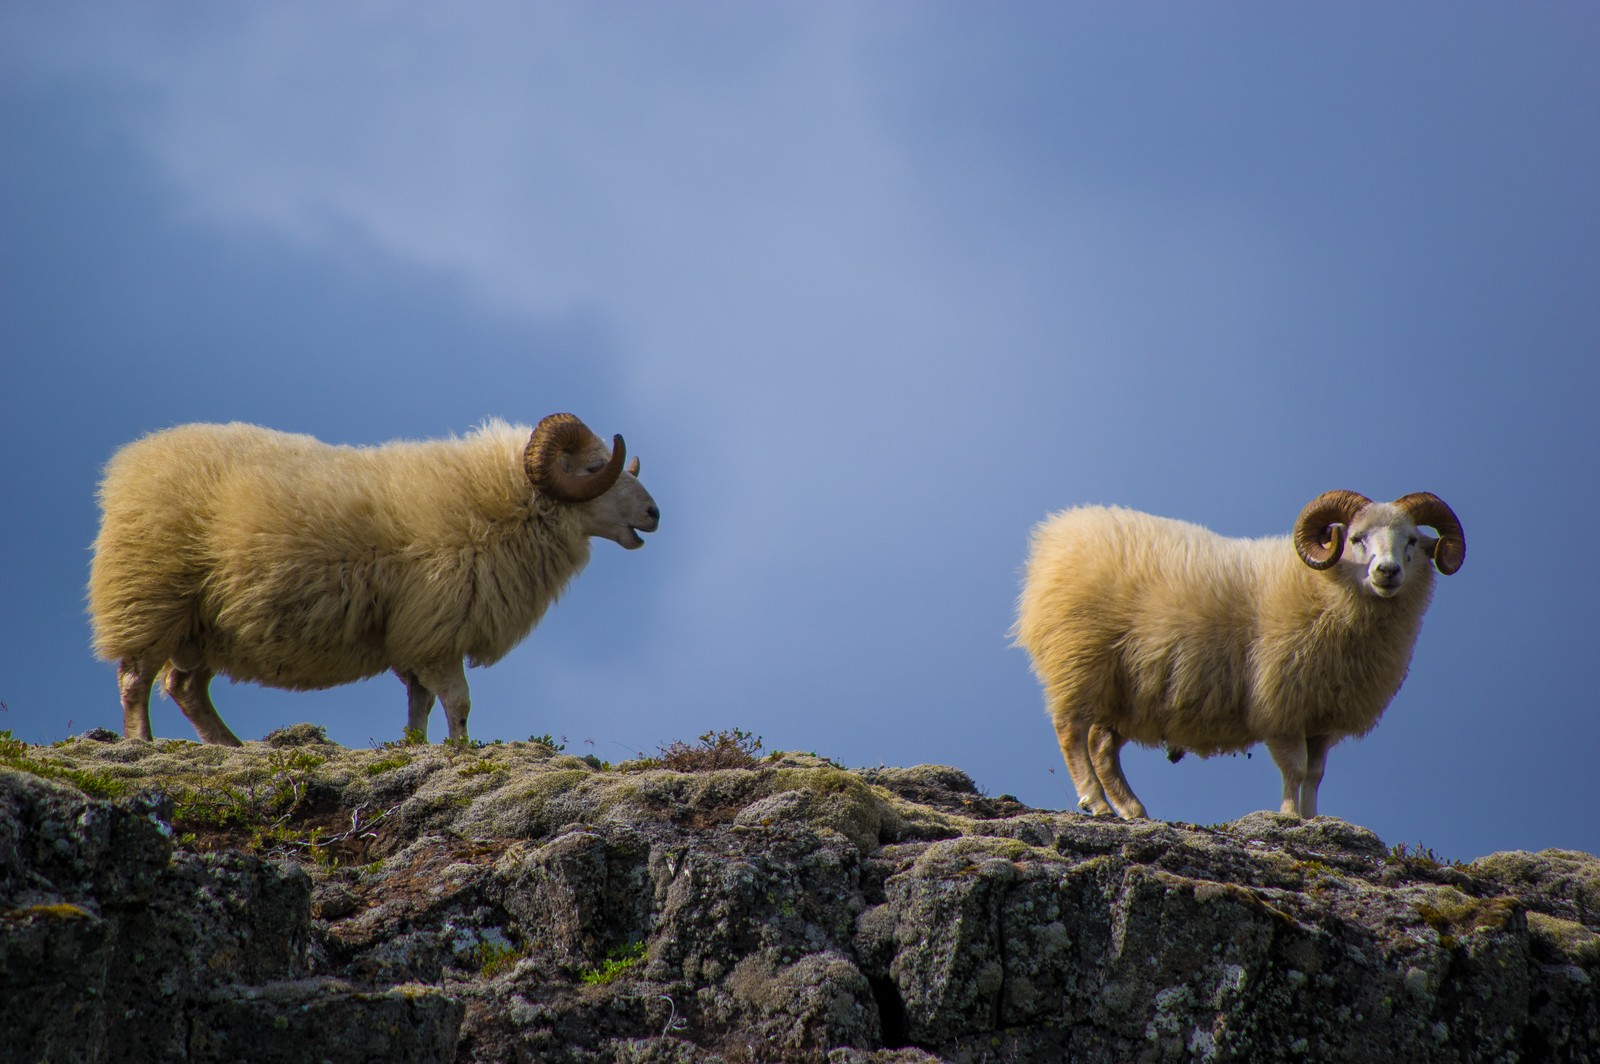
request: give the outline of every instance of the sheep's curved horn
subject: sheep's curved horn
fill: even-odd
[[[606,466],[593,475],[575,475],[560,467],[559,460],[562,455],[587,448],[597,437],[578,417],[569,413],[547,415],[535,428],[524,453],[525,471],[534,487],[557,501],[579,503],[597,498],[613,487],[623,471],[625,448],[621,435],[614,436],[612,454]]]
[[[1323,493],[1306,505],[1296,523],[1293,535],[1295,549],[1304,563],[1314,570],[1325,570],[1336,564],[1343,552],[1347,527],[1358,512],[1372,501],[1359,493],[1345,490],[1333,490]]]
[[[1466,550],[1463,528],[1453,510],[1439,497],[1427,492],[1409,493],[1396,500],[1394,505],[1406,511],[1416,525],[1430,527],[1438,531],[1439,539],[1431,551],[1435,566],[1442,575],[1451,575],[1460,569],[1464,561]]]
[[[636,478],[640,475],[640,459],[636,456],[629,460],[626,470],[628,473]]]

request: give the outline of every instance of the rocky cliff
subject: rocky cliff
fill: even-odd
[[[1453,866],[1326,816],[1302,823],[1262,812],[1219,826],[1100,821],[983,796],[961,771],[937,766],[849,771],[809,754],[760,756],[735,733],[614,767],[531,743],[343,749],[304,724],[234,750],[176,741],[137,744],[100,731],[47,748],[0,739],[0,1051],[5,1061],[1089,1061],[1575,1061],[1600,1059],[1600,859],[1574,852],[1504,853]]]

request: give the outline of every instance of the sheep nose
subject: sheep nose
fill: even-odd
[[[1378,563],[1375,569],[1377,574],[1386,578],[1392,578],[1398,576],[1402,570],[1399,564],[1391,562]]]
[[[654,521],[659,521],[660,514],[658,507],[654,505],[650,505],[647,509],[648,516]]]

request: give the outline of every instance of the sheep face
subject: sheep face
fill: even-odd
[[[654,501],[637,477],[638,464],[636,458],[627,471],[623,473],[609,490],[596,499],[578,506],[585,535],[608,539],[631,551],[645,545],[639,532],[655,532],[659,525],[659,511]],[[605,460],[603,456],[598,461],[603,465]]]
[[[1350,525],[1344,563],[1359,569],[1361,587],[1366,591],[1381,598],[1391,598],[1399,594],[1417,563],[1426,564],[1433,552],[1432,537],[1422,533],[1407,512],[1390,503],[1373,503],[1363,508]]]

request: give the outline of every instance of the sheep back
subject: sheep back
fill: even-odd
[[[465,438],[350,448],[247,425],[190,425],[154,434],[122,448],[108,465],[100,492],[104,514],[88,587],[96,651],[103,658],[159,662],[186,648],[223,675],[294,689],[331,687],[403,665],[496,661],[522,640],[588,558],[588,545],[571,511],[530,490],[521,460],[531,429],[492,421]]]
[[[1203,754],[1242,750],[1269,736],[1284,734],[1360,734],[1370,729],[1405,675],[1415,632],[1432,586],[1426,578],[1399,603],[1360,596],[1344,572],[1315,573],[1299,562],[1288,537],[1225,538],[1196,525],[1119,508],[1084,507],[1056,513],[1035,528],[1014,637],[1029,652],[1052,711],[1111,726],[1129,740],[1148,746],[1168,744]]]

